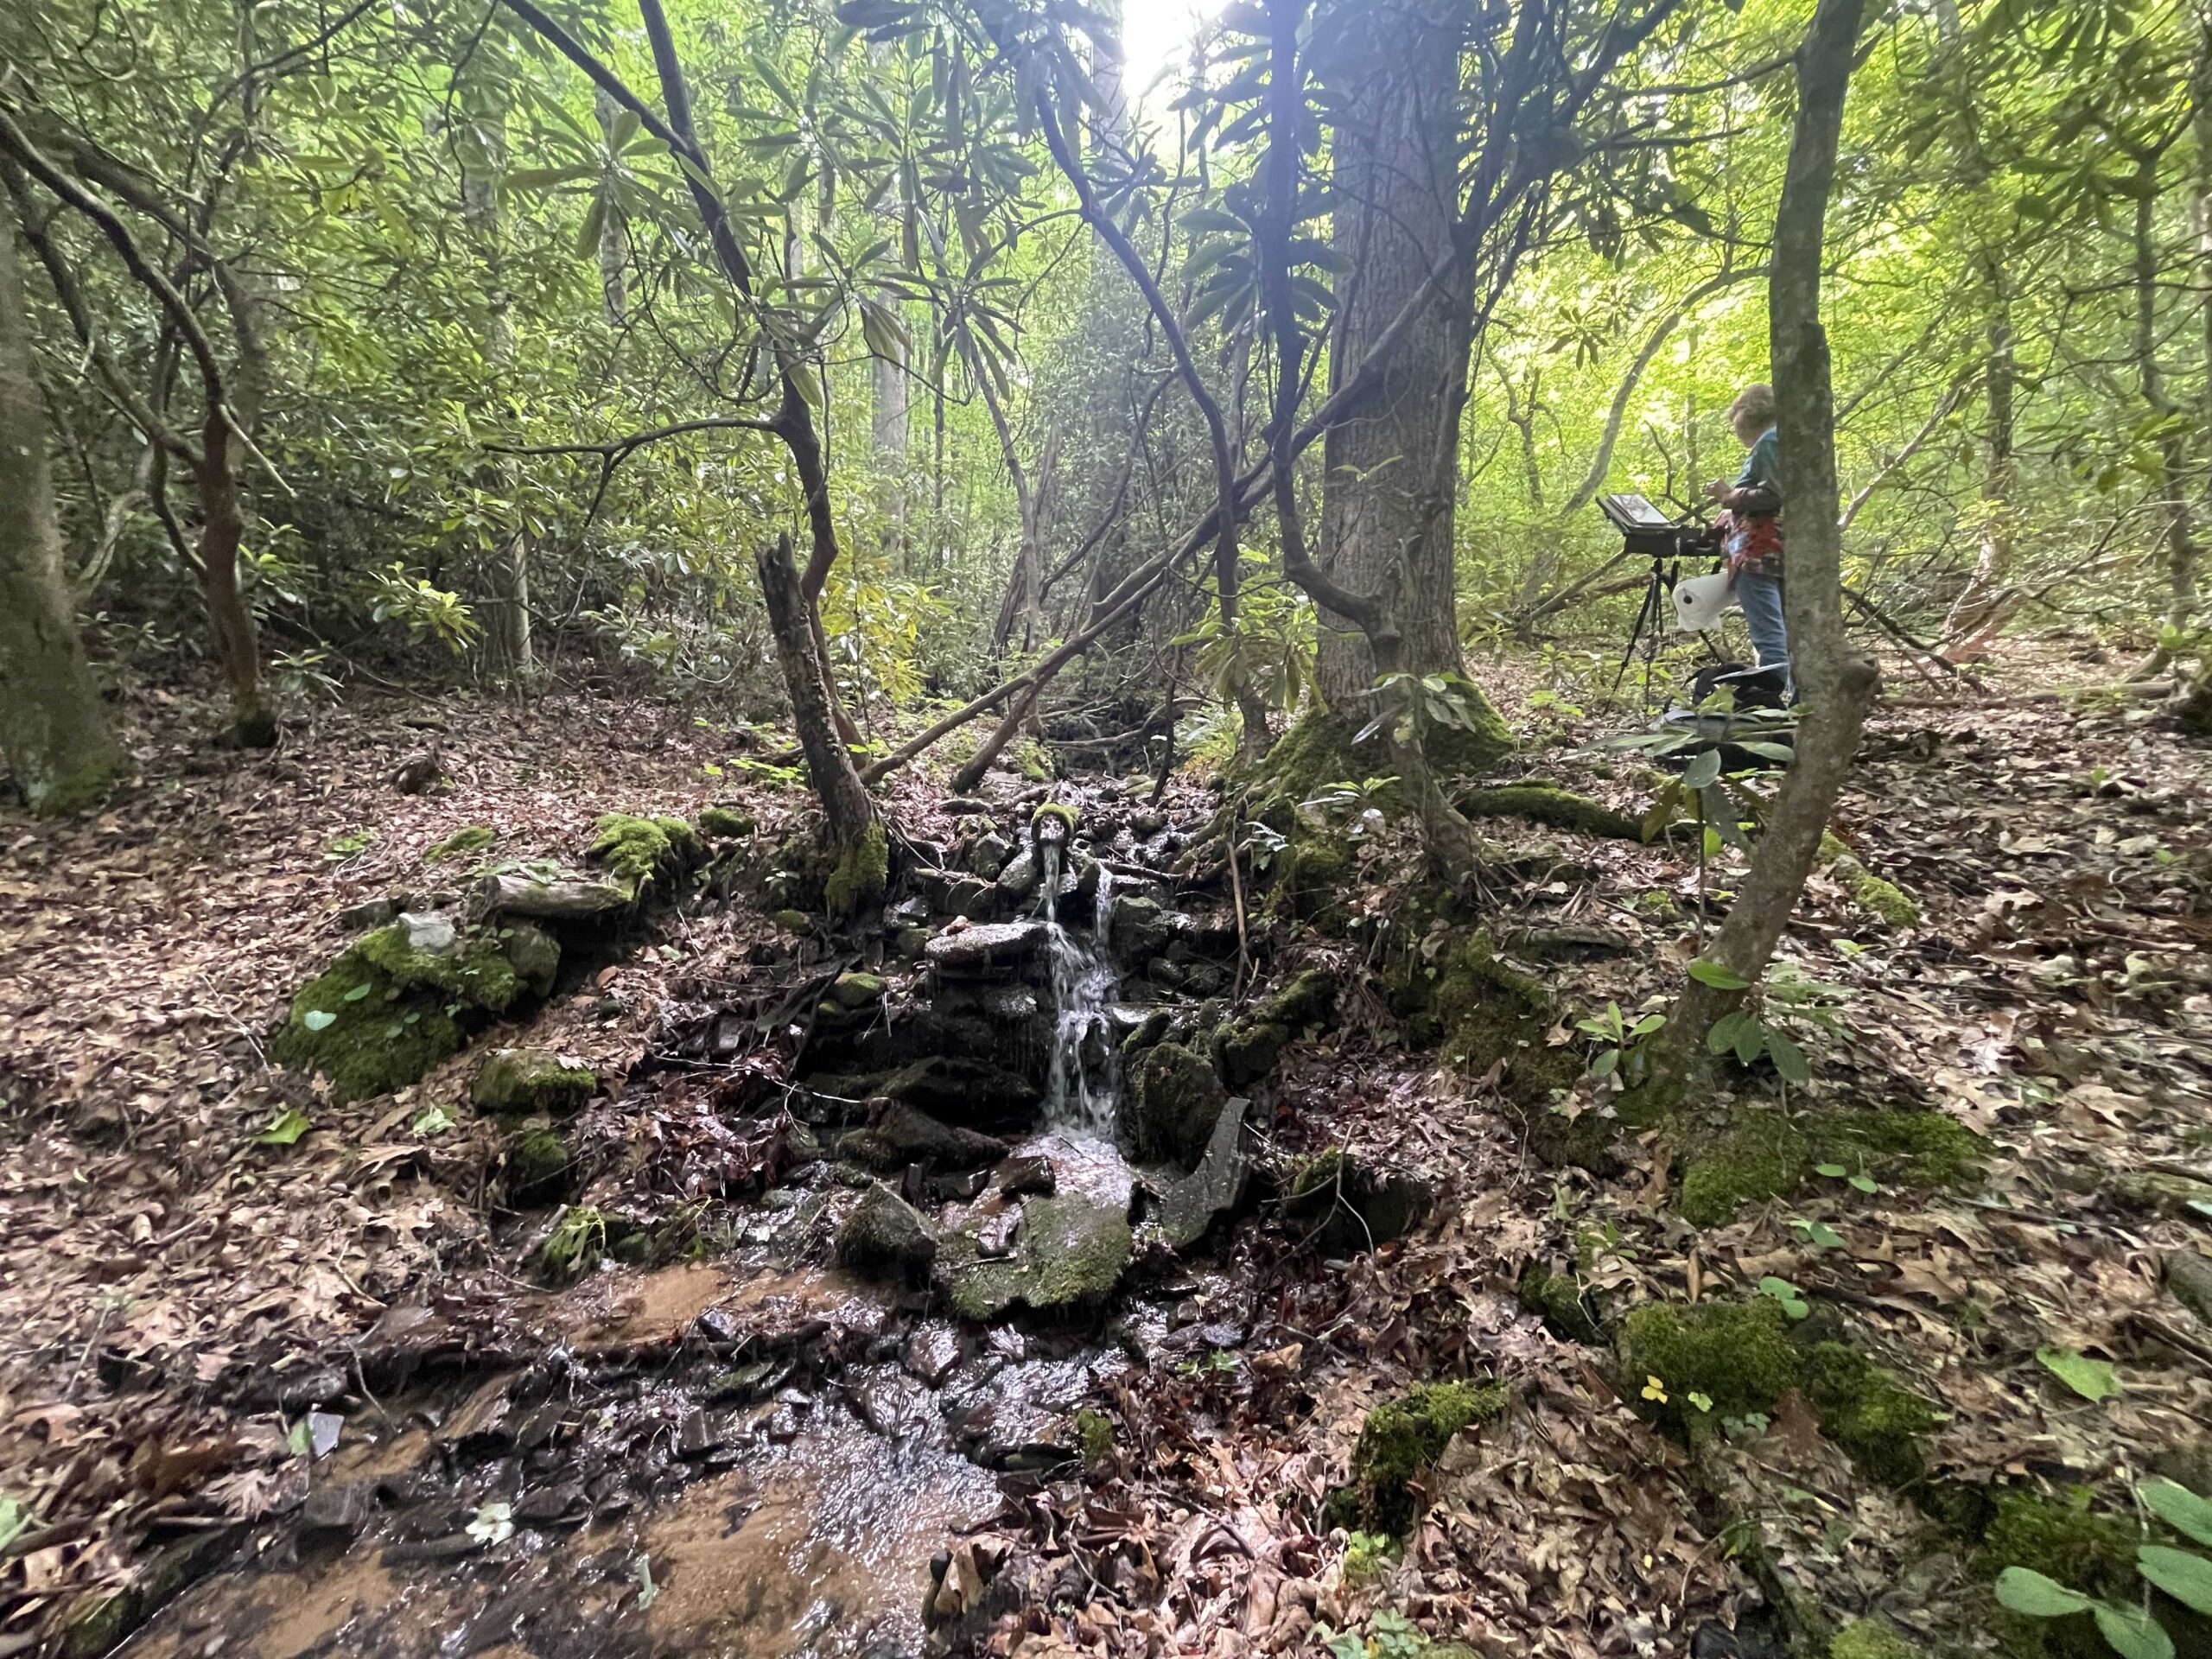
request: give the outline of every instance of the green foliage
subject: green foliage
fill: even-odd
[[[1352,1455],[1351,1483],[1331,1497],[1332,1521],[1395,1538],[1409,1531],[1423,1503],[1419,1483],[1455,1435],[1470,1426],[1499,1417],[1510,1402],[1509,1385],[1502,1380],[1479,1385],[1458,1380],[1419,1384],[1401,1398],[1370,1410]]]

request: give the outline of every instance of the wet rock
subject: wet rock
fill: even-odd
[[[1122,1136],[1133,1156],[1141,1161],[1173,1161],[1185,1170],[1193,1169],[1205,1151],[1228,1095],[1211,1063],[1192,1050],[1178,1043],[1163,1042],[1145,1052],[1121,1109]]]
[[[1036,1155],[1023,1155],[1007,1159],[998,1167],[999,1189],[1009,1197],[1031,1195],[1051,1196],[1056,1190],[1057,1177],[1055,1168],[1048,1159]]]
[[[310,1491],[301,1509],[301,1525],[303,1532],[312,1535],[351,1537],[366,1525],[374,1511],[374,1481],[359,1481],[320,1486]]]
[[[391,1566],[431,1563],[455,1560],[485,1548],[487,1541],[463,1530],[428,1540],[396,1541],[386,1548],[380,1557],[381,1565]]]
[[[926,926],[908,925],[899,928],[894,937],[893,944],[900,957],[909,961],[918,961],[924,958],[931,937],[931,931]]]
[[[1167,910],[1159,900],[1137,894],[1122,894],[1114,898],[1109,909],[1109,935],[1122,961],[1135,967],[1164,953],[1177,940],[1188,938],[1196,926],[1189,916]]]
[[[1145,970],[1147,980],[1170,990],[1181,989],[1186,977],[1186,971],[1184,966],[1164,957],[1155,957],[1147,965]]]
[[[480,1110],[505,1116],[524,1116],[537,1113],[566,1116],[578,1110],[596,1091],[599,1080],[595,1071],[579,1058],[536,1046],[494,1050],[479,1069],[470,1088],[472,1102]]]
[[[556,984],[561,957],[561,945],[546,929],[526,920],[504,921],[495,932],[518,977],[537,997],[550,996]]]
[[[900,1357],[900,1363],[911,1375],[932,1389],[942,1387],[961,1360],[963,1344],[957,1330],[945,1320],[929,1320],[918,1325],[908,1338]]]
[[[995,884],[1004,900],[1011,906],[1028,899],[1037,890],[1041,878],[1038,858],[1033,849],[1024,845],[999,869]]]
[[[688,1460],[702,1458],[731,1443],[727,1424],[702,1412],[694,1411],[685,1417],[678,1428],[676,1445],[677,1456]]]
[[[518,1525],[543,1528],[564,1524],[579,1524],[588,1517],[588,1507],[582,1484],[575,1482],[566,1482],[527,1491],[512,1507],[512,1519]]]
[[[1022,985],[995,986],[985,993],[980,1003],[986,1014],[995,1020],[1007,1024],[1025,1024],[1038,1018],[1040,1012],[1040,1003],[1035,992]]]
[[[918,1061],[900,1071],[885,1083],[883,1094],[944,1119],[971,1124],[1026,1118],[1037,1107],[1042,1094],[1035,1084],[991,1062],[953,1054],[939,1054]]]
[[[940,804],[940,810],[950,816],[989,816],[998,810],[989,800],[973,797],[953,796],[944,798]]]
[[[2169,1252],[2164,1259],[2164,1281],[2168,1291],[2200,1319],[2212,1325],[2212,1260],[2192,1250],[2178,1249]]]
[[[995,1319],[1019,1304],[1039,1313],[1081,1310],[1101,1306],[1112,1294],[1132,1254],[1133,1235],[1125,1213],[1074,1195],[1032,1198],[1023,1205],[1020,1243],[1014,1257],[1005,1261],[976,1260],[955,1267],[950,1275],[950,1304],[962,1317],[982,1321]]]
[[[927,1182],[927,1190],[931,1201],[936,1203],[969,1203],[981,1195],[988,1183],[990,1171],[983,1166],[969,1170],[933,1177]]]
[[[918,1283],[926,1277],[938,1249],[918,1213],[887,1186],[873,1185],[836,1233],[836,1249],[839,1264],[867,1278]]]
[[[974,920],[988,916],[994,908],[995,892],[992,884],[970,875],[953,881],[946,891],[944,906],[950,913]]]
[[[979,1255],[985,1259],[998,1259],[1010,1256],[1014,1254],[1021,1217],[1019,1211],[1008,1210],[987,1217],[977,1228],[976,1236]]]
[[[969,978],[1007,973],[1026,966],[1043,950],[1049,933],[1046,924],[1039,919],[975,925],[942,933],[931,940],[925,953],[928,964],[942,976],[953,978]]]
[[[971,843],[967,852],[967,868],[976,874],[987,880],[997,878],[1012,849],[1012,843],[995,831],[988,831]]]
[[[1160,1236],[1172,1247],[1180,1251],[1198,1244],[1223,1217],[1232,1217],[1243,1208],[1249,1192],[1254,1160],[1243,1144],[1243,1132],[1250,1102],[1241,1096],[1230,1098],[1219,1111],[1205,1151],[1195,1172],[1173,1185],[1160,1198],[1155,1219]]]
[[[960,1169],[986,1167],[1006,1157],[1006,1143],[980,1132],[945,1124],[906,1102],[895,1100],[886,1103],[868,1127],[843,1136],[838,1146],[839,1156],[885,1173],[918,1164],[927,1167]]]

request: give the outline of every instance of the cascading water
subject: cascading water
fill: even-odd
[[[1046,923],[1056,1025],[1046,1084],[1046,1127],[1095,1135],[1111,1130],[1117,1081],[1115,1045],[1106,1016],[1107,1005],[1118,987],[1118,976],[1103,957],[1110,912],[1110,873],[1099,868],[1090,944],[1079,944],[1057,919],[1063,849],[1058,840],[1040,840],[1044,918]]]

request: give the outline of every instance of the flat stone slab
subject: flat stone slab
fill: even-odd
[[[963,929],[942,932],[930,941],[924,956],[929,965],[941,974],[953,977],[975,977],[1006,971],[1025,965],[1045,948],[1049,929],[1040,919],[970,925]]]
[[[1252,1174],[1252,1158],[1242,1143],[1242,1134],[1250,1102],[1243,1096],[1232,1096],[1223,1106],[1198,1166],[1192,1173],[1171,1185],[1160,1199],[1155,1221],[1160,1236],[1176,1250],[1187,1249],[1205,1237],[1218,1217],[1234,1213],[1243,1203]]]

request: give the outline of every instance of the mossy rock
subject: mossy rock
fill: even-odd
[[[1617,1338],[1624,1392],[1630,1401],[1694,1442],[1716,1428],[1721,1417],[1770,1413],[1779,1398],[1799,1382],[1799,1352],[1789,1338],[1783,1311],[1771,1298],[1756,1297],[1742,1302],[1710,1302],[1685,1306],[1653,1303],[1635,1308],[1624,1318]],[[1664,1402],[1643,1397],[1649,1378],[1657,1377],[1667,1397]],[[1712,1403],[1702,1410],[1688,1398],[1694,1392]]]
[[[2087,1487],[2075,1487],[2052,1499],[2023,1489],[1998,1494],[1972,1565],[1978,1576],[1993,1581],[2005,1567],[2024,1567],[2090,1596],[2131,1602],[2141,1593],[2134,1560],[2139,1535],[2133,1524],[2091,1509],[2092,1495]],[[1993,1625],[2001,1649],[2014,1659],[2088,1659],[2109,1654],[2088,1612],[2057,1619],[2031,1618],[1997,1608],[1992,1603]]]
[[[889,889],[888,836],[880,822],[871,822],[852,845],[837,855],[824,881],[823,897],[832,918],[844,920],[858,915],[862,910],[880,902]]]
[[[1345,1255],[1370,1249],[1406,1236],[1426,1217],[1434,1196],[1427,1184],[1398,1172],[1377,1173],[1341,1151],[1332,1148],[1296,1162],[1289,1172],[1283,1204],[1286,1222],[1313,1232],[1312,1243],[1327,1255]]]
[[[1524,1269],[1517,1284],[1517,1300],[1523,1309],[1540,1317],[1548,1329],[1563,1339],[1592,1346],[1603,1344],[1605,1336],[1598,1296],[1572,1271],[1554,1273],[1541,1262],[1530,1262]]]
[[[1133,1253],[1135,1237],[1125,1213],[1075,1194],[1030,1198],[1023,1204],[1021,1228],[1014,1255],[1002,1260],[980,1260],[970,1236],[948,1241],[950,1306],[961,1317],[979,1321],[992,1321],[1018,1306],[1039,1313],[1090,1313],[1109,1302]]]
[[[602,814],[594,823],[588,855],[636,899],[672,885],[699,863],[705,851],[701,836],[686,820],[671,815],[645,817],[625,813]]]
[[[1332,1524],[1398,1538],[1409,1532],[1425,1504],[1419,1483],[1452,1439],[1465,1427],[1501,1417],[1510,1402],[1509,1386],[1501,1379],[1480,1385],[1462,1381],[1434,1382],[1418,1385],[1400,1399],[1376,1407],[1368,1414],[1352,1456],[1350,1482],[1332,1495],[1327,1517]]]
[[[558,1130],[544,1124],[522,1128],[511,1138],[507,1151],[506,1186],[508,1200],[518,1208],[543,1208],[560,1202],[577,1186],[577,1173],[567,1140]]]
[[[1845,1450],[1867,1477],[1896,1486],[1916,1481],[1924,1470],[1922,1440],[1939,1422],[1939,1413],[1859,1351],[1840,1341],[1794,1342],[1782,1306],[1770,1297],[1755,1296],[1743,1301],[1702,1303],[1687,1306],[1649,1303],[1629,1313],[1617,1335],[1623,1392],[1632,1404],[1695,1445],[1719,1428],[1724,1418],[1770,1414],[1786,1392],[1799,1389],[1815,1408],[1823,1433]],[[1649,1385],[1656,1377],[1665,1399],[1655,1398]]]
[[[757,822],[751,814],[718,805],[710,805],[700,811],[695,825],[701,836],[716,839],[733,840],[750,837],[756,832]]]
[[[1920,1659],[1920,1650],[1885,1622],[1878,1619],[1859,1619],[1840,1630],[1828,1644],[1827,1659]]]
[[[1195,1166],[1205,1148],[1229,1093],[1208,1059],[1179,1043],[1162,1042],[1146,1052],[1137,1065],[1122,1110],[1129,1154],[1140,1161],[1172,1161],[1186,1171]]]
[[[794,908],[785,908],[772,912],[771,919],[788,931],[803,935],[812,932],[815,919],[805,911]]]
[[[873,1185],[836,1233],[836,1261],[845,1268],[870,1279],[918,1283],[925,1280],[938,1253],[938,1245],[919,1213],[886,1185]]]
[[[425,855],[425,861],[436,862],[450,857],[460,856],[485,850],[497,843],[499,832],[490,827],[479,825],[463,828],[429,849]]]
[[[882,1001],[887,984],[880,976],[856,970],[840,974],[831,985],[830,1000],[839,1009],[850,1012],[869,1008]]]
[[[1211,1047],[1216,1069],[1230,1089],[1243,1090],[1272,1074],[1285,1048],[1306,1031],[1326,1025],[1334,1016],[1338,976],[1319,967],[1301,971],[1279,992],[1262,1003],[1243,1019],[1217,1029]]]
[[[333,1097],[342,1103],[391,1091],[416,1081],[466,1046],[465,1016],[504,1014],[531,990],[493,934],[457,929],[443,918],[408,918],[360,937],[295,995],[288,1019],[271,1046],[272,1057],[281,1065],[319,1071],[331,1081]]]
[[[1686,1219],[1699,1227],[1717,1227],[1731,1220],[1741,1206],[1789,1195],[1802,1183],[1811,1161],[1805,1137],[1779,1111],[1746,1110],[1726,1134],[1702,1142],[1688,1155],[1681,1179],[1676,1206]]]
[[[1085,1468],[1094,1471],[1103,1467],[1112,1454],[1115,1443],[1115,1433],[1112,1421],[1103,1414],[1086,1407],[1077,1412],[1076,1421],[1077,1444]]]
[[[506,1116],[525,1116],[537,1112],[561,1117],[580,1109],[597,1090],[599,1080],[596,1071],[577,1059],[541,1047],[516,1047],[496,1050],[486,1058],[472,1083],[471,1101],[480,1110]]]
[[[499,922],[493,937],[528,994],[541,999],[550,995],[555,988],[562,952],[560,944],[548,930],[532,922],[517,920]]]
[[[1033,813],[1031,822],[1033,835],[1039,832],[1045,820],[1056,820],[1063,828],[1065,837],[1071,837],[1079,820],[1078,808],[1068,803],[1049,800],[1039,804]]]
[[[1854,1348],[1839,1341],[1814,1344],[1802,1357],[1800,1385],[1817,1409],[1823,1433],[1843,1447],[1866,1475],[1889,1486],[1902,1486],[1918,1479],[1926,1471],[1921,1442],[1939,1425],[1941,1414]]]
[[[1573,1084],[1580,1072],[1580,1060],[1568,1046],[1552,1046],[1548,1039],[1557,1010],[1543,982],[1499,957],[1486,930],[1477,930],[1455,940],[1430,963],[1414,957],[1389,988],[1391,1007],[1402,1020],[1408,1041],[1417,1046],[1436,1045],[1443,1056],[1468,1075],[1480,1076],[1502,1065],[1500,1086],[1509,1100],[1525,1108],[1541,1108]]]

